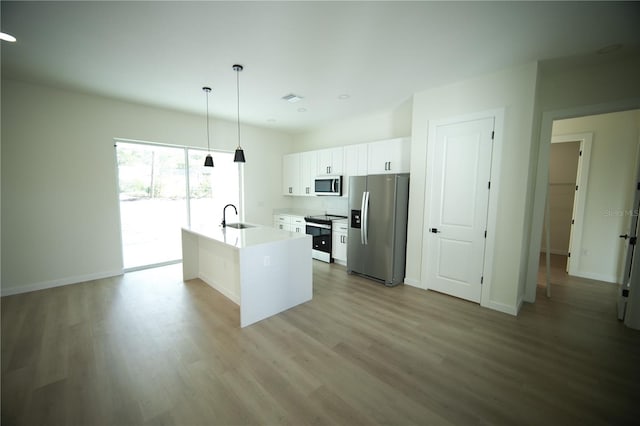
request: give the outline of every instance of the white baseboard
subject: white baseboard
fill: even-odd
[[[404,284],[419,288],[424,289],[421,282],[419,280],[410,278],[409,277],[405,277],[404,282]]]
[[[618,284],[616,276],[602,274],[587,272],[577,271],[573,275],[577,277],[595,280],[601,281],[614,284]]]
[[[518,306],[514,306],[492,301],[490,301],[486,304],[481,306],[507,314],[514,316],[517,316],[520,306],[522,302],[519,303]]]
[[[2,297],[8,296],[51,288],[80,283],[90,281],[118,276],[123,274],[123,270],[117,270],[113,271],[106,271],[92,274],[70,277],[54,280],[36,283],[15,286],[7,287],[3,286],[0,293]]]

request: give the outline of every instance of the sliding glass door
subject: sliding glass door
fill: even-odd
[[[189,177],[189,198],[190,226],[195,228],[211,226],[216,226],[222,222],[222,210],[226,204],[232,203],[240,210],[240,199],[239,168],[238,164],[233,162],[233,153],[213,152],[214,168],[203,167],[206,151],[188,149]],[[228,221],[232,222],[239,218],[235,216],[231,207],[228,211]]]
[[[217,226],[221,219],[223,206],[229,202],[239,207],[239,170],[230,153],[213,153],[215,168],[203,167],[205,151],[186,148],[117,141],[117,150],[121,223],[124,269],[129,270],[181,261],[181,227],[186,226]]]

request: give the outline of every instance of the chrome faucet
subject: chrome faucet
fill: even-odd
[[[237,215],[238,213],[236,207],[232,204],[227,204],[223,209],[223,219],[221,225],[223,228],[226,227],[226,208],[230,206],[233,207],[236,214]]]

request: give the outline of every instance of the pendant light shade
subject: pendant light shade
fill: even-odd
[[[233,70],[236,71],[237,79],[237,123],[238,141],[238,145],[235,151],[234,162],[239,163],[246,163],[244,152],[240,144],[240,102],[239,79],[239,74],[243,69],[243,65],[233,64]]]
[[[211,91],[211,87],[203,87],[202,89],[206,95],[206,117],[207,139],[207,143],[208,153],[205,159],[204,166],[207,167],[214,167],[213,159],[210,152],[210,143],[209,120],[209,94]]]
[[[234,162],[239,162],[244,163],[246,162],[244,152],[240,147],[236,149],[234,157]]]

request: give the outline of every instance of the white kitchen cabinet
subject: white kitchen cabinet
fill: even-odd
[[[355,145],[344,146],[344,166],[343,181],[342,185],[343,197],[348,197],[349,177],[352,176],[363,176],[367,175],[368,160],[368,144],[359,144]]]
[[[283,157],[283,185],[282,187],[284,195],[302,195],[302,189],[300,177],[301,167],[301,154],[289,154],[284,156]]]
[[[348,197],[349,177],[371,174],[408,173],[410,169],[410,138],[397,138],[388,140],[306,152],[290,154],[283,156],[283,176],[282,189],[284,195],[297,196],[315,196],[314,181],[317,176],[338,175],[343,176],[343,185],[342,189],[343,197]]]
[[[304,234],[305,232],[306,234],[306,223],[304,217],[305,216],[290,216],[290,228],[291,232],[300,233]]]
[[[300,159],[301,163],[300,170],[300,179],[301,195],[306,196],[311,196],[315,195],[314,188],[314,182],[317,171],[317,151],[310,151],[308,152],[304,152],[300,154]]]
[[[399,138],[395,139],[373,142],[368,144],[368,174],[408,173],[410,170],[410,138]]]
[[[341,264],[346,265],[347,257],[347,245],[348,227],[346,221],[342,222],[334,222],[332,232],[332,256],[335,262]]]
[[[274,227],[281,230],[289,230],[290,226],[290,216],[288,215],[281,214],[277,215],[274,215]]]
[[[344,147],[339,147],[337,148],[332,148],[315,151],[317,154],[317,176],[328,175],[342,175],[344,170]]]
[[[286,214],[278,214],[274,216],[274,227],[278,229],[302,234],[306,233],[306,223],[303,216],[298,216]]]

